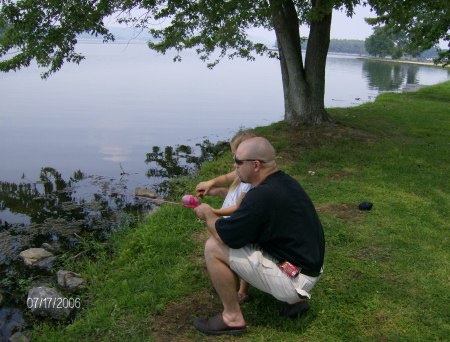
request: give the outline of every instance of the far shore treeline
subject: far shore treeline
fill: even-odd
[[[369,55],[365,47],[365,40],[347,39],[331,39],[328,52],[333,53],[353,54],[360,55]],[[141,41],[146,41],[150,39],[149,34],[143,33],[130,35],[132,28],[110,28],[117,41],[128,41],[132,40]],[[437,57],[438,53],[437,49],[433,47],[431,49],[424,51],[419,55],[419,59],[423,60]],[[82,40],[100,40],[101,37],[93,37],[87,34],[83,34],[78,37]],[[306,50],[307,40],[302,43],[302,49]],[[0,35],[2,34],[3,30],[0,26]]]
[[[331,39],[328,51],[330,53],[355,54],[356,55],[369,55],[365,47],[365,40],[349,39]],[[139,31],[133,28],[127,28],[109,27],[110,31],[114,35],[116,42],[127,41],[145,42],[151,40],[150,36],[147,32]],[[417,58],[421,60],[437,58],[438,52],[434,47],[421,53]],[[101,40],[101,37],[94,37],[88,34],[81,34],[79,37],[80,40]],[[306,51],[307,40],[302,42],[302,49]],[[276,42],[274,42],[273,47],[276,47]]]
[[[361,55],[370,55],[367,51],[365,47],[365,40],[343,39],[330,39],[330,45],[328,51],[330,53],[354,54]],[[424,51],[420,54],[416,58],[420,60],[433,59],[438,57],[438,51],[435,47]],[[302,49],[306,49],[307,41],[302,43]]]

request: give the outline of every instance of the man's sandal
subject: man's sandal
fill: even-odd
[[[194,324],[195,328],[205,334],[210,335],[242,335],[247,331],[246,326],[232,327],[227,325],[223,320],[222,313],[215,316],[208,318],[201,318],[194,320],[193,324]]]

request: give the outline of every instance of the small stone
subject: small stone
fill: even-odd
[[[66,304],[70,302],[59,293],[55,290],[49,287],[43,286],[41,287],[35,287],[31,289],[28,293],[27,302],[27,306],[31,311],[33,315],[43,317],[48,317],[52,318],[56,320],[66,320],[69,316],[73,308]]]
[[[135,190],[135,194],[136,196],[140,196],[152,198],[157,198],[158,196],[155,192],[148,189],[142,188],[136,188]]]
[[[52,244],[47,243],[43,243],[41,246],[41,247],[49,252],[53,253],[57,252],[60,248],[61,246],[57,243],[50,243]]]
[[[26,335],[21,332],[16,332],[10,337],[9,341],[12,342],[29,342],[30,340]]]
[[[42,248],[30,248],[30,249],[23,251],[18,255],[24,261],[25,265],[32,267],[36,267],[42,269],[50,269],[53,265],[53,263],[57,258],[51,253]]]
[[[84,278],[83,280],[80,275],[74,272],[62,270],[57,271],[57,281],[59,286],[63,288],[72,289],[70,290],[78,289],[82,287],[83,287],[84,282]]]

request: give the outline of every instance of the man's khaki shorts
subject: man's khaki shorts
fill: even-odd
[[[292,304],[298,302],[303,299],[311,298],[310,292],[322,275],[316,277],[312,277],[301,274],[294,278],[291,278],[279,268],[274,259],[256,245],[248,245],[240,249],[230,249],[230,255],[229,260],[230,268],[241,278],[260,290],[270,294],[280,301]]]

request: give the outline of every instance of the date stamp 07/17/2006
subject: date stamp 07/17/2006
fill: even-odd
[[[51,297],[43,297],[37,298],[27,297],[27,307],[30,309],[72,309],[81,307],[81,298],[69,298],[55,297],[57,298]]]

